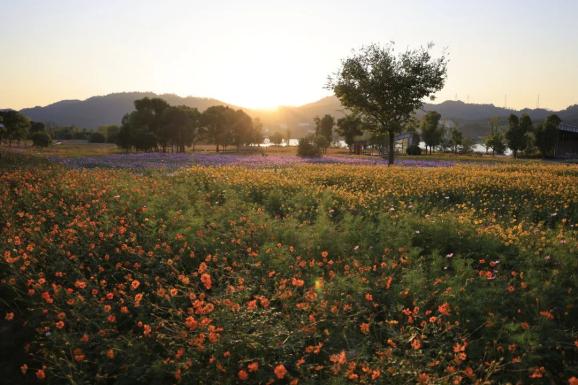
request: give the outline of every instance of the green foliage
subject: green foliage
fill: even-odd
[[[429,111],[424,117],[422,121],[421,130],[421,136],[425,143],[431,153],[433,148],[441,144],[443,132],[439,126],[439,122],[441,118],[441,114],[435,111]]]
[[[47,132],[43,131],[37,131],[32,134],[31,137],[32,142],[35,147],[48,147],[52,142],[52,140],[50,136]]]
[[[543,124],[537,128],[535,136],[535,143],[541,154],[545,158],[554,156],[555,146],[557,142],[558,138],[558,127],[561,121],[557,115],[554,114],[547,117]]]
[[[5,383],[33,383],[41,372],[46,384],[235,384],[241,382],[240,371],[246,371],[248,384],[287,383],[295,379],[301,384],[457,384],[564,384],[575,374],[578,307],[578,261],[575,254],[578,205],[575,192],[578,173],[574,167],[516,163],[493,167],[470,166],[440,169],[310,166],[283,169],[210,168],[196,167],[174,173],[139,173],[116,170],[71,170],[43,164],[0,169],[0,300],[3,305],[0,321],[0,347],[11,354],[0,355],[0,369]],[[282,380],[276,379],[275,368],[282,363],[287,372]]]
[[[316,144],[316,138],[314,135],[310,135],[300,139],[298,144],[297,155],[305,157],[317,157],[321,156],[321,151],[320,147]]]
[[[351,149],[354,143],[355,137],[363,134],[362,128],[363,124],[361,117],[356,114],[349,114],[344,117],[337,120],[337,133],[344,138],[345,142]]]
[[[91,133],[90,133],[88,141],[91,143],[104,143],[106,142],[106,138],[102,133],[98,132],[93,132]]]
[[[445,81],[447,61],[444,55],[437,59],[432,58],[429,50],[431,46],[417,50],[408,50],[396,56],[392,45],[385,47],[373,44],[363,48],[352,56],[343,60],[342,65],[335,76],[330,78],[328,86],[339,99],[343,106],[363,116],[366,120],[370,121],[377,131],[389,136],[389,164],[394,162],[394,135],[411,117],[415,110],[423,105],[422,99],[430,96],[443,87]]]
[[[491,149],[493,155],[498,154],[504,154],[506,147],[505,138],[503,133],[499,126],[498,118],[490,119],[490,133],[485,139],[484,143],[487,149]]]
[[[2,123],[4,126],[3,134],[1,131],[0,134],[0,140],[7,140],[11,144],[13,140],[18,142],[27,138],[30,126],[30,122],[29,119],[17,111],[11,110],[5,110],[0,112],[0,118],[2,118]]]
[[[518,156],[518,152],[526,150],[528,146],[528,134],[532,129],[532,122],[529,116],[526,114],[523,115],[521,121],[515,114],[511,114],[509,118],[509,127],[505,135],[507,142],[508,147],[511,149],[515,158]]]
[[[335,124],[335,120],[333,116],[327,114],[322,117],[323,118],[315,117],[314,120],[316,128],[315,129],[315,133],[317,137],[323,137],[327,143],[331,143],[333,139],[333,128]]]

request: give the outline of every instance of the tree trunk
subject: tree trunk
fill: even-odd
[[[390,166],[394,164],[394,133],[393,129],[391,129],[388,131],[389,137],[389,141],[388,145],[389,149],[388,160],[388,166]]]

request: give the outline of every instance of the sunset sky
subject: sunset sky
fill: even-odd
[[[341,1],[209,0],[205,1],[81,0],[0,0],[0,108],[20,108],[47,104],[64,99],[79,99],[121,91],[148,91],[215,98],[245,107],[274,107],[278,105],[297,105],[313,101],[329,94],[324,87],[328,75],[337,69],[341,59],[364,44],[395,42],[398,49],[436,43],[436,54],[445,48],[450,58],[446,87],[436,95],[439,101],[456,98],[466,101],[500,105],[515,108],[536,107],[539,94],[541,107],[560,109],[578,102],[578,0],[484,0],[406,0],[402,1],[370,0]]]

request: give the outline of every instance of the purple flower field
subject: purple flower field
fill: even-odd
[[[51,161],[74,168],[92,168],[96,167],[111,168],[147,169],[163,168],[174,169],[195,165],[214,166],[236,165],[251,167],[271,167],[288,166],[298,164],[343,164],[387,166],[387,161],[379,158],[373,159],[342,156],[327,156],[319,158],[304,158],[292,155],[266,155],[213,154],[161,153],[132,153],[128,154],[115,154],[102,156],[69,158],[59,157],[51,157]],[[453,166],[455,162],[427,160],[397,160],[395,165],[419,167],[446,167]]]

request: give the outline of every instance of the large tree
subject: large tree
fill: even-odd
[[[354,114],[349,114],[344,117],[339,119],[337,122],[337,133],[343,137],[351,152],[356,136],[362,135],[363,131],[362,130],[363,124],[362,120],[358,115]]]
[[[212,106],[203,112],[201,120],[202,124],[206,131],[208,141],[216,146],[216,152],[219,152],[221,146],[225,149],[227,145],[231,143],[233,138],[232,131],[234,110],[226,106],[218,105],[220,106]]]
[[[160,132],[166,142],[177,147],[177,152],[185,152],[185,147],[193,145],[197,141],[200,134],[200,125],[201,114],[197,109],[185,106],[179,106],[175,107],[170,107],[164,110],[161,122],[162,122]]]
[[[422,121],[421,128],[421,136],[424,141],[426,145],[426,151],[428,147],[431,155],[433,147],[440,145],[442,138],[443,133],[439,126],[439,122],[441,118],[441,114],[435,111],[429,111],[424,117]]]
[[[325,138],[328,143],[332,143],[333,132],[333,128],[335,124],[335,120],[333,116],[327,114],[320,118],[315,116],[314,121],[316,128],[316,136],[321,136]]]
[[[508,129],[506,132],[505,136],[508,146],[512,151],[514,158],[517,158],[519,151],[524,151],[526,148],[528,143],[527,138],[527,133],[529,128],[532,124],[530,119],[528,115],[523,115],[522,120],[524,121],[524,125],[521,124],[521,120],[514,114],[511,114],[508,121],[509,125]]]
[[[232,127],[232,141],[236,146],[238,152],[241,147],[252,143],[255,138],[254,131],[254,123],[251,117],[243,110],[239,109],[231,113]]]
[[[333,90],[335,94],[346,108],[363,115],[365,119],[371,120],[377,132],[387,134],[389,149],[388,164],[394,164],[394,135],[410,117],[416,109],[422,107],[424,97],[433,98],[433,94],[442,89],[446,78],[447,60],[444,55],[438,58],[433,58],[430,52],[431,46],[414,50],[408,50],[397,55],[392,45],[382,46],[373,44],[363,48],[341,62],[341,67],[335,75],[329,78],[328,88]]]
[[[28,133],[30,126],[30,120],[25,116],[19,112],[14,110],[7,110],[3,111],[0,111],[0,116],[5,127],[5,136],[11,146],[12,141],[21,142],[19,141],[28,138]]]
[[[557,115],[553,114],[548,116],[542,125],[537,128],[536,133],[536,145],[540,152],[543,157],[551,157],[555,155],[555,148],[558,138],[558,127],[561,122],[561,120]]]

